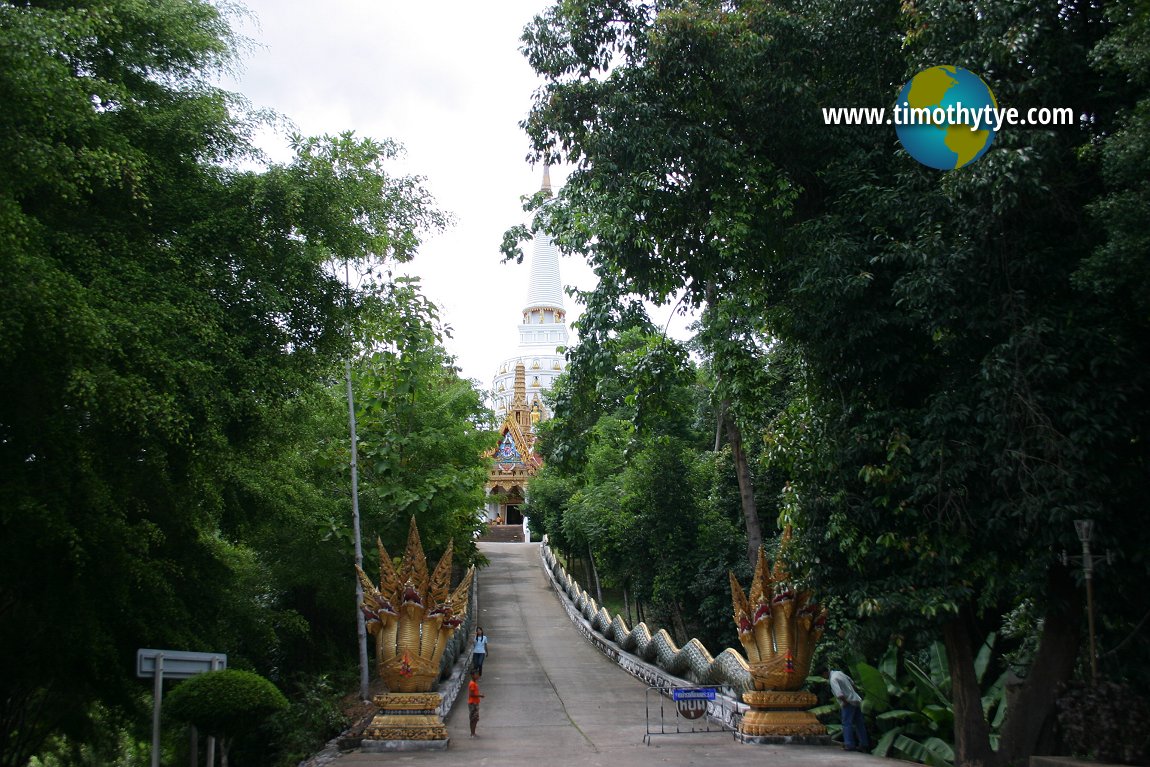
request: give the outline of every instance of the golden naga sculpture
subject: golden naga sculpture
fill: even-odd
[[[751,706],[740,727],[742,736],[765,737],[823,736],[826,731],[814,715],[804,710],[818,702],[815,695],[800,690],[809,674],[815,647],[825,628],[827,610],[812,601],[812,592],[795,588],[782,560],[782,553],[791,537],[790,527],[784,530],[780,551],[773,568],[769,567],[761,547],[749,593],[745,593],[733,573],[729,573],[735,624],[747,658],[754,689],[743,694],[744,701]]]
[[[357,564],[356,568],[365,593],[361,606],[368,631],[375,639],[377,672],[392,692],[426,692],[431,690],[439,674],[441,658],[448,642],[465,617],[473,569],[469,570],[454,592],[450,592],[450,582],[453,545],[449,545],[433,573],[429,577],[426,560],[414,517],[411,521],[406,551],[398,572],[381,541],[377,540],[380,558],[380,582],[377,588]]]
[[[390,692],[375,697],[374,702],[381,710],[364,733],[369,739],[420,741],[446,741],[446,730],[436,712],[441,697],[432,691],[439,675],[442,657],[449,641],[466,616],[474,568],[470,568],[453,592],[450,587],[453,544],[449,546],[433,572],[429,576],[426,559],[414,517],[411,521],[405,554],[397,572],[381,541],[377,540],[380,559],[380,581],[377,587],[357,564],[356,569],[364,591],[361,607],[368,631],[375,639],[377,672]]]

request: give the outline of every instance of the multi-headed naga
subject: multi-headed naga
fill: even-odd
[[[764,551],[760,548],[755,572],[749,593],[745,593],[733,573],[729,574],[735,621],[740,641],[744,648],[756,690],[796,690],[802,687],[809,673],[815,646],[824,631],[827,612],[825,608],[813,602],[811,591],[795,589],[780,555],[772,568],[768,567]],[[784,547],[789,535],[789,529],[784,535]]]
[[[769,567],[761,547],[749,593],[744,592],[733,573],[729,574],[735,623],[740,641],[745,651],[754,689],[744,693],[744,700],[752,707],[740,724],[740,734],[747,737],[772,736],[822,736],[826,730],[811,713],[801,709],[814,705],[816,699],[813,694],[800,691],[809,673],[816,644],[823,634],[827,613],[826,609],[812,601],[812,591],[796,588],[784,564],[782,554],[792,535],[788,527],[784,532],[779,554],[773,568]]]
[[[440,671],[441,660],[448,642],[466,616],[469,590],[474,570],[470,569],[453,592],[450,587],[453,546],[449,546],[433,572],[428,574],[427,563],[414,517],[411,521],[405,554],[397,572],[381,541],[377,540],[380,558],[380,579],[378,588],[357,564],[356,568],[365,594],[361,606],[368,631],[375,638],[377,673],[392,692],[427,692],[432,690]]]

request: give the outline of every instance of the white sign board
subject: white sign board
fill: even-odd
[[[137,677],[150,678],[156,676],[157,658],[162,656],[162,674],[165,679],[184,679],[214,670],[227,668],[227,655],[223,653],[210,653],[149,649],[139,649],[137,653]]]

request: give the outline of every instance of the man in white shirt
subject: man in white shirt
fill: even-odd
[[[843,733],[843,749],[850,751],[869,751],[869,741],[861,708],[862,698],[855,689],[849,676],[840,671],[828,667],[828,679],[832,693],[839,702]]]

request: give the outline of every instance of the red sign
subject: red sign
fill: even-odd
[[[708,701],[705,699],[682,699],[677,702],[677,710],[682,717],[693,720],[701,718],[706,713]]]

